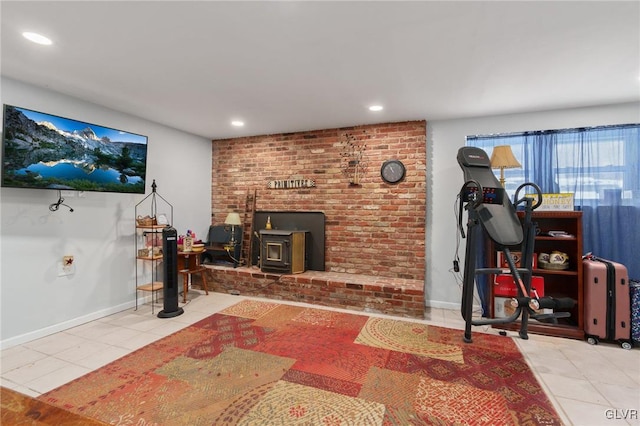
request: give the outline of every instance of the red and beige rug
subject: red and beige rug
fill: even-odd
[[[476,333],[472,344],[463,344],[461,331],[403,321],[260,301],[246,300],[128,355],[102,368],[41,396],[40,400],[81,415],[118,425],[436,425],[460,424],[481,425],[554,425],[562,423],[516,346],[510,338]]]

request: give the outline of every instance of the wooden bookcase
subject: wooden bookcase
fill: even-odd
[[[570,297],[577,301],[576,306],[570,310],[571,317],[556,319],[557,323],[541,322],[534,320],[529,321],[528,330],[533,333],[580,339],[584,339],[583,296],[583,273],[582,266],[583,244],[582,211],[543,211],[533,212],[532,219],[537,224],[538,232],[535,238],[534,251],[535,258],[540,253],[550,253],[557,250],[567,254],[569,258],[569,267],[565,270],[554,270],[537,268],[532,271],[534,276],[544,277],[545,296],[558,297]],[[490,241],[488,256],[490,265],[497,266],[496,246]],[[493,327],[519,331],[520,322],[495,325]],[[549,231],[564,231],[573,237],[553,237],[545,234]],[[494,316],[494,284],[490,286],[490,301],[491,315]],[[524,212],[518,212],[518,216],[523,220]],[[520,247],[509,247],[514,251],[518,251]],[[493,284],[495,276],[490,276],[491,283]]]

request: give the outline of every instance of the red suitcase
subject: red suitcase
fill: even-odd
[[[628,349],[632,348],[630,318],[630,299],[629,282],[627,268],[619,263],[586,255],[583,260],[585,333],[589,344],[597,344],[599,339],[620,342],[623,348]]]

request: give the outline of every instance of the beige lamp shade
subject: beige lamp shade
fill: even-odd
[[[509,168],[519,168],[522,166],[515,157],[510,146],[511,145],[502,145],[498,146],[495,146],[493,150],[490,162],[492,168],[499,168],[501,173],[500,178],[500,182],[503,187],[505,186],[504,169]]]
[[[234,225],[238,226],[242,224],[241,222],[240,215],[237,213],[232,212],[228,214],[226,218],[224,223],[228,225]]]

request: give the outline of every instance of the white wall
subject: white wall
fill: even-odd
[[[152,179],[156,180],[158,193],[174,206],[174,226],[180,234],[189,228],[204,237],[210,223],[211,207],[211,141],[206,139],[50,91],[3,78],[1,82],[2,103],[23,107],[148,136],[147,190],[145,195],[86,192],[84,198],[66,197],[65,202],[73,207],[74,213],[63,207],[53,213],[48,206],[57,200],[58,191],[5,188],[0,189],[1,212],[0,223],[0,344],[4,348],[43,336],[105,315],[133,307],[135,300],[134,206],[150,193]],[[68,276],[58,277],[58,264],[66,254],[75,256],[75,274]]]
[[[640,123],[640,103],[628,103],[616,105],[523,114],[440,121],[427,121],[427,158],[428,164],[427,187],[427,196],[426,287],[425,297],[427,305],[435,307],[458,308],[461,300],[460,280],[456,280],[452,271],[452,264],[456,248],[456,222],[454,214],[454,205],[456,196],[464,182],[461,170],[456,159],[458,149],[465,145],[465,136],[525,131],[633,123]],[[464,264],[464,255],[466,240],[462,238],[459,250],[461,271]]]

